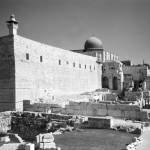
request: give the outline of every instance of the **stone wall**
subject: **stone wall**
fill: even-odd
[[[0,111],[11,110],[15,109],[15,66],[14,53],[13,48],[14,50],[13,40],[13,36],[11,35],[3,37],[0,38]]]
[[[57,104],[53,104],[41,103],[36,103],[30,104],[31,101],[29,100],[24,100],[23,103],[23,110],[26,111],[41,112],[48,112],[57,113],[61,111],[61,107]]]
[[[136,81],[142,80],[146,79],[148,70],[148,67],[146,66],[123,66],[123,70],[124,74],[131,74],[133,76],[133,80]]]
[[[104,129],[108,129],[112,128],[113,124],[113,122],[111,118],[107,118],[93,117],[88,117],[88,121],[90,129],[91,128],[97,128]]]
[[[149,76],[145,79],[146,85],[146,89],[150,90],[150,76]]]
[[[125,96],[128,100],[129,101],[136,101],[138,99],[143,99],[143,92],[135,92],[125,91]]]
[[[14,48],[15,58],[16,80],[15,78],[16,86],[16,107],[22,109],[23,106],[22,101],[26,99],[32,100],[33,99],[45,98],[50,99],[52,95],[70,94],[75,93],[80,93],[88,91],[92,91],[96,89],[101,88],[101,65],[96,63],[96,58],[79,54],[65,50],[60,49],[55,47],[53,47],[40,43],[15,35],[14,40]]]
[[[103,81],[105,76],[106,78],[107,76],[109,83],[108,88],[112,90],[121,90],[123,89],[123,79],[124,81],[123,76],[122,67],[122,63],[118,61],[107,61],[109,62],[105,62],[103,65],[103,71],[102,69],[103,73],[102,75],[103,77]],[[116,80],[116,83],[113,82],[115,76]],[[113,84],[116,84],[116,89],[115,89],[115,85]]]
[[[115,94],[109,93],[104,94],[106,95],[106,101],[117,101],[118,99],[117,95]]]
[[[97,103],[83,102],[77,103],[79,102],[71,102],[70,100],[69,105],[66,105],[66,107],[62,109],[61,113],[63,114],[74,115],[92,116],[112,116],[118,118],[124,118],[140,120],[145,120],[149,119],[148,113],[146,111],[142,111],[138,105],[134,105],[116,104],[111,104]]]

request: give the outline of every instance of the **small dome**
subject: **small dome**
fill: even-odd
[[[102,43],[98,38],[94,37],[90,37],[85,43],[84,48],[84,50],[91,49],[103,49]]]
[[[12,21],[16,21],[15,18],[16,17],[12,14],[10,17],[11,22]]]

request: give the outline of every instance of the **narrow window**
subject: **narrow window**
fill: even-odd
[[[81,64],[79,64],[79,68],[81,68]]]
[[[30,54],[26,53],[26,60],[29,60],[29,55]]]
[[[66,61],[66,64],[69,65],[69,63],[70,62]]]
[[[85,64],[85,68],[86,70],[86,66]]]
[[[75,63],[73,63],[73,67],[75,67]]]
[[[91,67],[90,65],[90,69],[91,71]]]
[[[40,58],[40,62],[43,62],[43,59],[41,55]]]
[[[61,65],[61,60],[59,60],[59,65]]]
[[[94,69],[95,71],[95,67],[94,65]]]

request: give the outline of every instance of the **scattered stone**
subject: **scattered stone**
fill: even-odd
[[[1,142],[5,143],[9,143],[10,141],[10,140],[9,136],[5,136],[1,138]]]
[[[35,150],[35,145],[33,143],[29,143],[25,145],[25,150]]]
[[[76,128],[76,131],[83,132],[86,130]]]

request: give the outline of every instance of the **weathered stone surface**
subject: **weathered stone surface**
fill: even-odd
[[[104,109],[106,109],[106,104],[99,104],[99,108]]]
[[[130,118],[130,114],[129,111],[125,111],[125,118]]]
[[[39,149],[40,148],[45,150],[48,149],[56,148],[56,144],[53,142],[49,143],[40,143]]]
[[[25,150],[35,150],[35,145],[33,143],[29,143],[25,145]]]
[[[129,111],[130,114],[130,118],[134,118],[135,120],[136,116],[136,111],[134,109],[133,111]]]
[[[102,118],[98,117],[90,117],[88,118],[89,126],[89,127],[94,128],[99,128],[110,129],[111,127],[111,119]]]
[[[140,110],[140,107],[137,105],[127,105],[126,108],[127,111],[138,110]]]
[[[116,109],[115,104],[107,104],[107,109],[111,110],[115,110]]]
[[[93,103],[91,106],[92,109],[98,109],[99,107],[100,106],[96,103]]]
[[[147,119],[148,117],[148,113],[145,111],[141,111],[140,114],[140,119]]]
[[[113,114],[113,110],[109,109],[107,110],[108,116],[112,116]]]
[[[54,141],[54,135],[53,137],[52,133],[46,133],[44,134],[40,134],[36,136],[36,142],[39,143],[43,143],[41,142],[45,143],[49,143]]]
[[[113,116],[116,117],[120,117],[121,119],[121,110],[113,110]]]
[[[105,109],[98,109],[97,112],[98,116],[107,116],[107,110]]]

